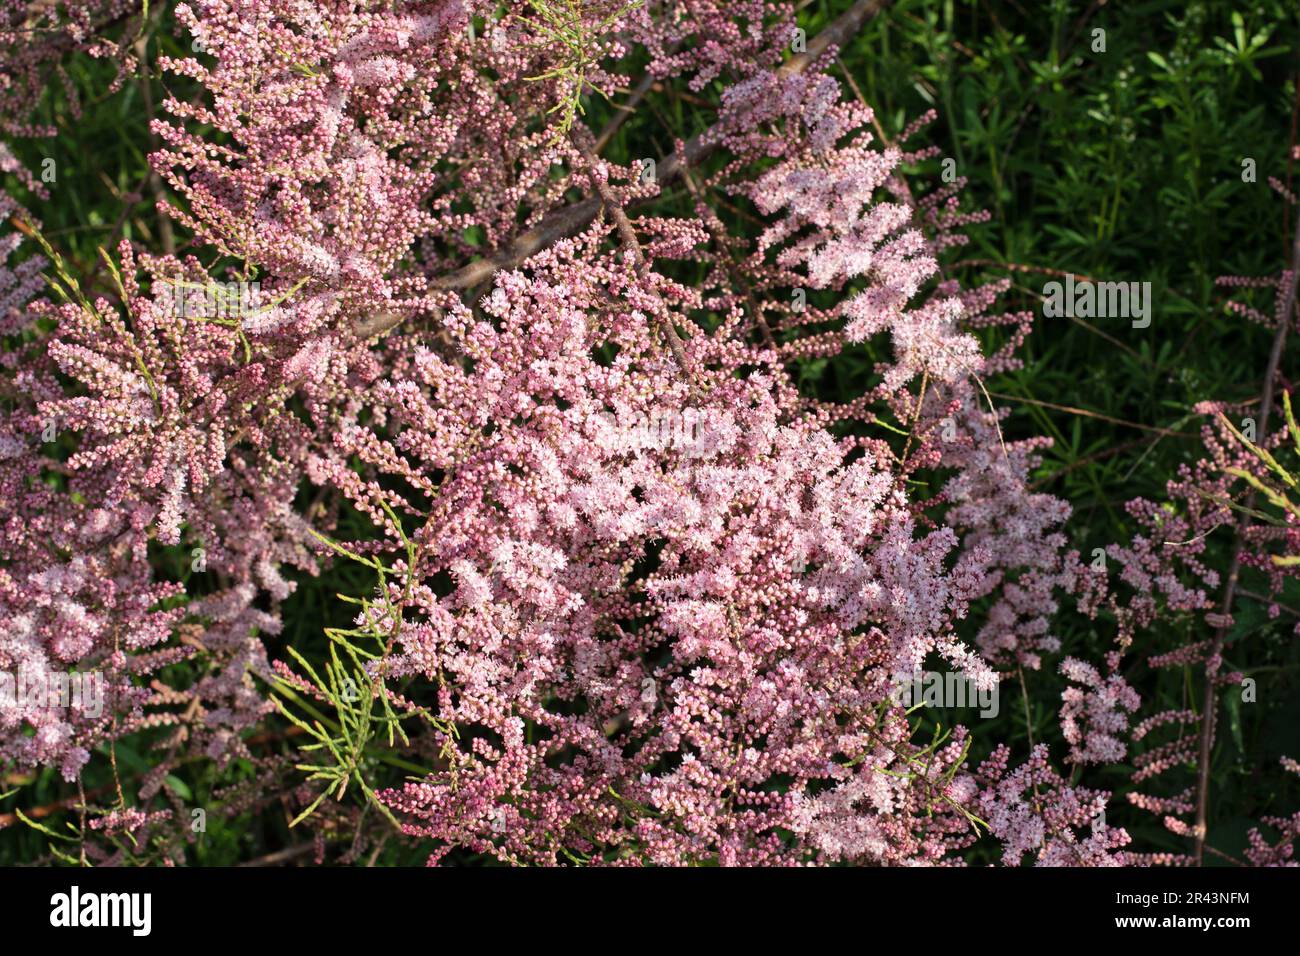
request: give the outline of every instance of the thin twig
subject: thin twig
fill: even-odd
[[[993,392],[992,396],[1000,399],[1021,402],[1094,419],[1166,436],[1183,437],[1196,437],[1188,434],[1156,426],[1151,426],[1114,417],[1090,410],[1048,402],[1031,398]]]
[[[622,205],[614,195],[600,169],[600,161],[594,151],[594,139],[585,126],[574,127],[574,141],[588,168],[591,183],[596,190],[604,208],[613,221],[625,251],[631,261],[639,279],[645,282],[649,279],[652,269],[642,250],[634,228]],[[691,385],[693,391],[697,389],[692,370],[677,330],[666,308],[657,315],[658,323],[680,369]]]
[[[521,234],[504,248],[433,280],[430,284],[436,291],[461,291],[472,288],[488,280],[498,271],[514,268],[533,255],[579,233],[595,219],[602,207],[601,196],[587,197],[548,215],[537,225]],[[791,57],[776,71],[779,78],[802,73],[832,45],[841,47],[854,36],[866,21],[876,15],[889,0],[860,0],[807,43],[806,52]],[[715,125],[686,141],[682,148],[656,164],[656,178],[661,187],[671,183],[688,167],[698,165],[716,150],[720,142],[719,125]],[[405,320],[408,316],[398,313],[385,313],[367,321],[363,337],[382,334]]]
[[[1198,756],[1198,772],[1196,818],[1193,830],[1194,856],[1198,866],[1203,864],[1207,827],[1209,775],[1217,704],[1214,675],[1208,672],[1208,662],[1219,659],[1228,631],[1227,626],[1221,626],[1215,631],[1207,661],[1207,669],[1203,699]],[[1273,395],[1279,366],[1297,297],[1297,280],[1300,276],[1300,217],[1297,217],[1289,268],[1291,279],[1278,314],[1278,328],[1274,338],[1263,382],[1257,434],[1266,437],[1273,406]],[[1229,616],[1237,592],[1242,553],[1250,520],[1248,512],[1238,517],[1235,542],[1220,608],[1220,615]],[[1255,494],[1252,490],[1244,503],[1247,512],[1253,508]]]
[[[242,867],[262,867],[275,866],[292,861],[298,858],[309,854],[315,849],[316,845],[314,841],[308,841],[238,864]]]

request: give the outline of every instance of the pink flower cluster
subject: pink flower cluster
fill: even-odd
[[[1031,316],[995,311],[1006,282],[964,289],[940,264],[974,215],[958,207],[959,182],[916,198],[901,166],[934,154],[897,144],[880,142],[869,107],[844,100],[831,72],[835,43],[791,54],[793,3],[574,4],[566,35],[507,5],[457,0],[364,5],[345,0],[189,0],[174,11],[197,53],[158,64],[202,93],[163,101],[151,163],[171,191],[162,208],[190,238],[180,253],[120,243],[106,263],[115,294],[82,293],[53,250],[0,269],[0,499],[0,668],[93,669],[111,689],[103,715],[0,707],[0,760],[17,767],[54,766],[75,780],[97,747],[136,731],[165,729],[135,808],[118,807],[98,828],[128,835],[167,825],[173,811],[146,809],[180,760],[249,758],[268,790],[297,771],[252,755],[249,734],[270,724],[274,681],[310,691],[298,665],[269,652],[297,575],[317,573],[346,508],[371,520],[375,534],[340,545],[390,569],[356,620],[381,642],[365,674],[418,730],[407,748],[428,772],[378,790],[374,800],[438,861],[465,849],[512,863],[955,865],[986,834],[1009,865],[1121,865],[1130,836],[1101,817],[1110,793],[1074,785],[1052,767],[1049,747],[979,740],[959,726],[927,743],[893,692],[899,676],[941,666],[990,691],[1025,670],[1065,674],[1061,727],[1074,766],[1124,761],[1131,741],[1183,718],[1159,714],[1128,730],[1141,701],[1120,673],[1121,652],[1163,611],[1206,610],[1217,575],[1198,555],[1244,453],[1212,444],[1214,458],[1170,487],[1187,511],[1131,506],[1146,535],[1110,551],[1134,597],[1122,602],[1066,543],[1067,503],[1029,487],[1045,439],[1006,441],[981,379],[1013,368]],[[714,125],[657,162],[659,180],[608,160],[583,115],[562,116],[567,93],[621,88],[635,53],[652,80],[720,91]],[[1119,617],[1120,647],[1099,667],[1060,652],[1053,621],[1066,594]],[[856,400],[830,404],[804,394],[796,366],[865,346],[882,358]],[[104,2],[61,27],[82,45],[132,5]],[[671,180],[693,196],[698,216],[637,215]],[[234,311],[207,314],[214,283],[257,284]],[[718,213],[724,199],[761,217],[756,238],[733,233]],[[1187,755],[1183,739],[1135,758],[1152,775]],[[19,86],[45,82],[49,49],[17,59]],[[690,436],[628,439],[646,421],[691,422]],[[1256,836],[1253,862],[1289,860],[1290,849]],[[0,118],[22,130],[17,92],[0,88]],[[1185,812],[1184,796],[1133,800],[1159,814]],[[842,40],[869,5],[856,4],[826,35]],[[37,297],[40,270],[55,272],[63,296]],[[1161,663],[1211,662],[1193,645]],[[156,676],[183,661],[183,683]],[[563,36],[586,37],[578,61]],[[161,551],[190,569],[165,571]]]

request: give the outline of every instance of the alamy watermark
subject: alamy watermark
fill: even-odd
[[[944,708],[979,707],[979,717],[986,718],[996,717],[999,712],[999,685],[982,686],[972,678],[957,672],[917,671],[909,674],[905,672],[896,674],[889,696],[895,704],[908,708],[920,705]]]
[[[1045,317],[1110,318],[1132,318],[1132,328],[1145,329],[1151,324],[1152,293],[1150,282],[1106,282],[1076,281],[1074,274],[1067,274],[1065,283],[1054,281],[1046,283],[1043,289],[1044,302],[1043,313]]]
[[[182,318],[215,319],[244,319],[256,313],[260,307],[260,283],[240,281],[224,282],[212,282],[202,285],[177,279],[173,283],[173,311],[176,316]]]
[[[617,451],[673,450],[688,458],[702,458],[717,452],[721,433],[735,423],[730,413],[716,409],[702,410],[686,408],[681,410],[671,409],[657,409],[621,420],[609,412],[597,413],[594,417],[598,421],[606,443]]]
[[[83,892],[74,884],[67,893],[56,893],[51,898],[50,926],[58,928],[99,927],[129,927],[135,937],[144,937],[151,934],[151,893],[133,893]]]
[[[82,672],[50,671],[21,664],[16,672],[0,671],[0,708],[47,710],[51,709],[74,710],[95,719],[103,714],[105,695],[103,676],[98,671]]]

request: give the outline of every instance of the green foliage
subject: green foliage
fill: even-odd
[[[1123,504],[1136,496],[1165,501],[1164,483],[1200,455],[1198,402],[1214,399],[1243,402],[1258,396],[1273,334],[1223,309],[1227,295],[1213,284],[1217,275],[1275,275],[1286,263],[1292,226],[1267,178],[1291,182],[1290,150],[1300,58],[1300,12],[1293,3],[1155,2],[1105,5],[1060,0],[1034,5],[1006,2],[903,2],[871,22],[840,60],[892,136],[924,108],[937,107],[940,121],[926,133],[969,181],[966,204],[991,210],[991,221],[969,228],[972,242],[957,258],[956,276],[1003,273],[1014,283],[1006,305],[1039,316],[1024,350],[1025,368],[987,382],[998,403],[1014,410],[1004,426],[1008,440],[1038,433],[1054,438],[1036,481],[1075,507],[1066,532],[1083,555],[1132,535]],[[1276,760],[1300,749],[1296,709],[1295,601],[1274,621],[1253,595],[1267,592],[1257,571],[1245,570],[1225,666],[1269,679],[1267,692],[1250,705],[1228,692],[1213,761],[1212,806],[1217,849],[1236,856],[1244,845],[1248,819],[1290,811],[1300,795]],[[1040,307],[1043,284],[1068,272],[1102,281],[1151,281],[1156,305],[1152,325],[1143,331],[1112,320],[1044,319]],[[1054,742],[1060,676],[1046,671],[1024,674],[1025,696],[1015,682],[1003,685],[1003,707],[989,728],[993,736]],[[1195,706],[1190,670],[1146,676],[1137,687],[1150,711]],[[1095,658],[1113,637],[1104,622],[1066,617],[1057,622],[1065,651]],[[1111,821],[1128,828],[1137,841],[1183,853],[1185,843],[1165,831],[1157,818],[1122,806]],[[1191,622],[1181,620],[1145,636],[1142,657],[1187,641]],[[1211,559],[1224,566],[1233,531],[1225,527],[1210,537]],[[831,367],[819,382],[830,398],[837,381],[864,373]],[[1122,772],[1102,770],[1097,785],[1124,787]],[[969,714],[939,712],[927,716],[948,726]],[[1243,159],[1257,164],[1255,182],[1243,181]],[[1105,53],[1092,50],[1095,28],[1105,30]],[[1270,313],[1267,289],[1254,304]],[[840,5],[817,4],[826,18]],[[938,175],[938,158],[923,167]]]
[[[589,82],[589,73],[602,56],[606,31],[616,22],[641,5],[645,0],[637,0],[613,7],[605,18],[592,27],[586,12],[592,5],[588,0],[529,0],[528,6],[536,15],[521,17],[537,34],[542,41],[557,45],[563,53],[557,66],[529,79],[558,79],[565,95],[548,111],[559,114],[551,142],[559,141],[567,137],[577,117],[586,113],[582,101],[594,91],[607,99],[609,94]]]
[[[421,717],[453,737],[456,731],[422,708],[399,713],[395,710],[384,679],[388,656],[400,636],[402,617],[389,589],[389,571],[379,559],[363,557],[317,534],[320,541],[345,558],[371,568],[377,573],[379,602],[339,595],[340,600],[361,607],[361,625],[353,628],[326,627],[325,632],[330,641],[323,677],[293,645],[286,650],[307,675],[309,685],[282,677],[276,679],[273,700],[281,714],[315,741],[299,747],[300,752],[320,754],[321,763],[299,764],[298,769],[309,773],[308,780],[322,782],[326,785],[312,803],[289,823],[291,827],[310,816],[328,795],[342,799],[350,783],[355,783],[369,803],[398,829],[399,824],[368,783],[370,766],[379,761],[423,777],[427,769],[390,753],[398,738],[405,745],[411,742],[400,724],[403,719]],[[395,514],[385,506],[390,519],[398,529],[407,551],[407,569],[415,564],[418,550],[401,529]],[[331,706],[336,717],[327,717],[311,700]],[[408,597],[414,582],[408,572],[403,584]],[[310,722],[294,713],[295,709],[307,713]]]

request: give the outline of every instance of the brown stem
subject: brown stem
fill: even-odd
[[[596,190],[603,206],[612,219],[626,253],[631,259],[638,278],[644,282],[648,281],[652,270],[642,250],[634,228],[623,207],[611,190],[599,167],[600,161],[594,153],[594,138],[585,127],[579,126],[574,128],[574,140],[588,168],[592,185]],[[677,330],[666,307],[657,317],[662,332],[682,373],[690,383],[694,392],[696,387],[689,362]]]
[[[1081,467],[1121,454],[1148,443],[1148,439],[1137,439],[1119,444],[1100,452],[1080,458],[1062,468],[1043,478],[1030,483],[1026,489],[1033,491],[1043,487],[1063,476]]]
[[[445,291],[464,291],[490,279],[497,271],[514,268],[533,255],[579,233],[595,219],[603,205],[600,195],[590,196],[549,214],[537,225],[521,234],[503,249],[433,280],[433,289]],[[807,44],[806,51],[790,58],[776,72],[782,77],[801,73],[833,44],[840,47],[885,6],[888,0],[859,0]],[[687,141],[680,152],[675,152],[656,164],[656,177],[661,186],[671,183],[689,166],[698,164],[714,152],[718,145],[716,125]],[[406,316],[386,313],[368,321],[366,337],[381,334],[404,321]]]
[[[1209,775],[1217,705],[1214,677],[1208,670],[1209,663],[1221,654],[1228,630],[1227,626],[1221,626],[1215,631],[1207,661],[1207,670],[1203,698],[1198,757],[1198,774],[1196,816],[1193,832],[1194,856],[1198,866],[1203,864],[1207,826]],[[1291,279],[1278,314],[1278,328],[1274,337],[1263,383],[1257,434],[1266,437],[1273,406],[1275,382],[1297,295],[1297,280],[1300,276],[1300,217],[1297,217],[1290,262]],[[1229,615],[1237,592],[1242,552],[1255,498],[1253,490],[1247,497],[1244,512],[1238,517],[1234,547],[1221,603],[1220,614]]]
[[[314,851],[316,845],[314,841],[302,843],[279,850],[239,864],[242,867],[257,867],[276,866],[309,854]]]
[[[647,94],[656,83],[654,76],[648,72],[632,92],[626,103],[620,104],[616,107],[617,113],[607,124],[596,138],[594,150],[597,154],[601,153],[624,123],[632,116],[638,106]],[[669,53],[676,51],[677,43],[670,48]]]
[[[1128,421],[1086,409],[1058,404],[1030,398],[989,391],[991,397],[1029,404],[1090,418],[1161,435],[1167,437],[1195,437],[1175,430]]]
[[[1079,273],[1069,273],[1065,271],[1046,267],[1014,262],[1005,262],[992,259],[974,258],[959,261],[953,264],[952,269],[959,269],[964,267],[991,268],[1005,269],[1009,271],[1042,274],[1065,278],[1069,275],[1073,275],[1076,281],[1081,282],[1092,283],[1097,281],[1090,277]]]

